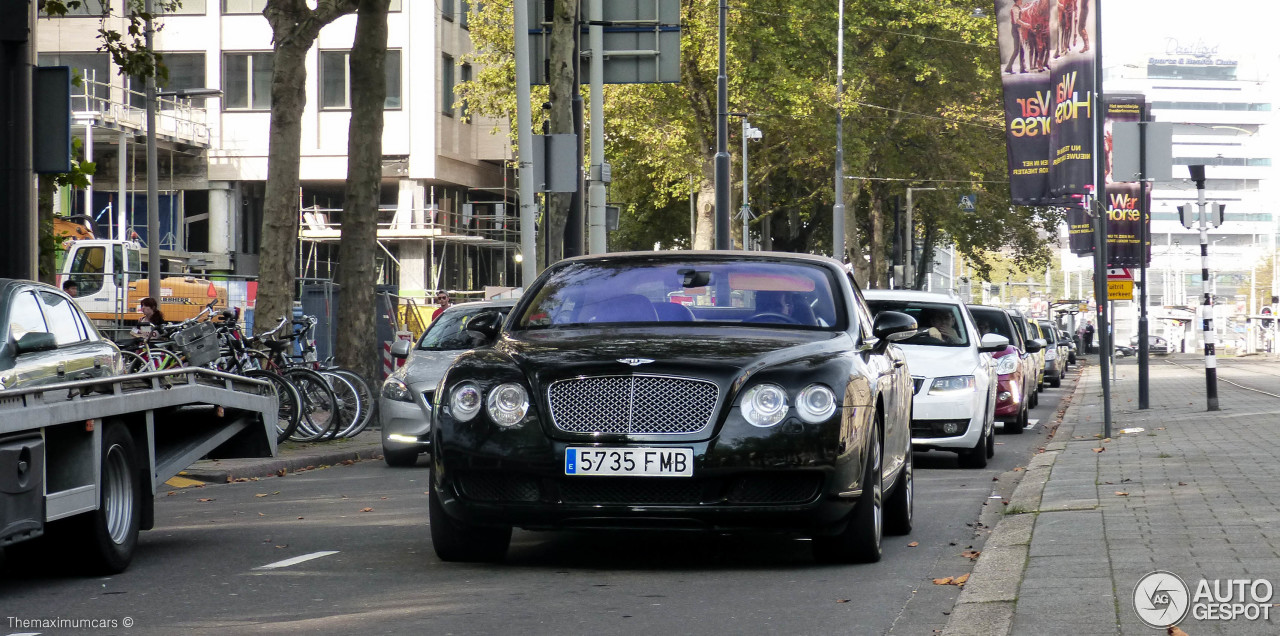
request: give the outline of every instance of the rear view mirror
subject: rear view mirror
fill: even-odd
[[[1037,338],[1035,339],[1028,339],[1025,344],[1026,352],[1029,353],[1036,353],[1045,348],[1046,342],[1042,339]]]
[[[500,329],[502,318],[501,312],[496,311],[485,311],[478,313],[467,322],[465,331],[478,333],[486,342],[490,342],[495,339]]]
[[[908,339],[917,334],[918,327],[916,319],[907,314],[893,311],[882,311],[874,317],[872,331],[875,338],[890,341],[898,341]]]
[[[53,350],[57,348],[56,338],[53,334],[46,332],[30,332],[25,334],[16,341],[16,355],[20,355],[28,353]]]
[[[391,347],[391,355],[395,358],[400,359],[404,359],[409,356],[413,343],[408,340],[396,340]]]
[[[1004,350],[1009,344],[1009,340],[1004,336],[992,333],[981,336],[979,351],[986,353],[995,353]]]

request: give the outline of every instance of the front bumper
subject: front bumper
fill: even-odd
[[[430,450],[430,407],[414,402],[403,402],[379,396],[379,421],[383,449],[393,451],[415,448],[420,453]]]
[[[1022,378],[1014,374],[999,375],[996,414],[996,420],[1002,422],[1012,422],[1018,420],[1023,408]]]
[[[985,403],[985,394],[979,394],[975,391],[952,396],[933,396],[926,393],[929,389],[925,388],[914,398],[911,431],[913,448],[920,450],[939,449],[950,450],[973,449],[982,434],[984,414],[978,402],[981,398]],[[942,429],[948,422],[956,424],[959,430],[949,435]]]
[[[1060,360],[1055,358],[1055,359],[1045,361],[1044,372],[1044,377],[1048,379],[1053,379],[1060,378],[1061,373],[1060,368]]]
[[[844,428],[838,415],[825,423],[809,424],[792,417],[774,427],[760,430],[741,421],[735,412],[711,440],[666,441],[613,439],[561,439],[548,436],[536,420],[504,430],[477,419],[467,423],[445,422],[433,434],[432,464],[438,494],[447,514],[468,523],[542,529],[577,528],[664,528],[710,530],[768,530],[822,535],[840,531],[861,494],[861,481],[866,416],[846,415]],[[695,465],[692,477],[584,476],[565,474],[565,450],[569,447],[605,447],[691,448]],[[858,433],[842,442],[840,434],[854,428]]]

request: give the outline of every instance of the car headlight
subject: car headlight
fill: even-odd
[[[513,426],[521,421],[527,412],[529,405],[528,394],[521,385],[514,383],[506,383],[496,387],[489,392],[487,403],[487,411],[491,419],[500,426]]]
[[[953,376],[937,378],[933,381],[929,394],[933,395],[944,394],[949,394],[973,391],[975,384],[975,378],[971,375],[966,375],[962,376]]]
[[[1050,350],[1046,351],[1045,358],[1047,360],[1056,360],[1057,354],[1056,350]]]
[[[771,427],[782,421],[788,410],[786,393],[780,386],[772,384],[761,384],[752,387],[743,393],[740,405],[743,416],[751,425],[759,427]]]
[[[998,359],[995,368],[997,374],[1004,375],[1015,373],[1019,363],[1019,357],[1015,354],[1010,354],[1002,357]]]
[[[450,405],[453,416],[459,421],[464,422],[471,420],[480,410],[482,403],[481,392],[475,384],[467,382],[456,386],[450,397]]]
[[[381,396],[390,400],[404,402],[412,402],[412,396],[410,391],[406,385],[399,379],[393,377],[387,379],[383,384],[381,390]]]
[[[798,396],[796,404],[797,411],[802,420],[811,423],[817,423],[827,420],[836,411],[836,396],[830,388],[819,384],[813,384],[802,390]]]

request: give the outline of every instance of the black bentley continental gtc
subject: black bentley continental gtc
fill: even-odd
[[[435,391],[429,506],[431,535],[437,555],[445,561],[501,560],[507,552],[512,528],[543,529],[659,528],[793,532],[813,537],[814,556],[820,562],[873,562],[881,557],[881,532],[909,533],[914,512],[910,426],[912,383],[903,355],[893,341],[912,336],[918,327],[909,315],[884,311],[873,320],[859,289],[840,263],[824,257],[782,253],[681,251],[614,254],[568,259],[549,267],[528,289],[503,324],[469,324],[494,345],[465,353],[452,364]]]

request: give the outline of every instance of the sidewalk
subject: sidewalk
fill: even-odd
[[[1113,438],[1100,440],[1103,422],[1098,364],[1087,366],[1060,427],[1045,452],[1035,456],[985,547],[947,623],[946,635],[1037,634],[1152,634],[1165,632],[1143,624],[1135,610],[1135,588],[1146,574],[1159,569],[1179,575],[1189,589],[1186,597],[1171,593],[1173,615],[1190,606],[1179,627],[1188,634],[1280,634],[1280,607],[1270,620],[1211,620],[1194,597],[1202,578],[1211,586],[1221,579],[1223,597],[1214,602],[1255,604],[1248,592],[1227,598],[1227,580],[1269,579],[1275,598],[1258,599],[1253,612],[1280,601],[1280,372],[1277,361],[1259,357],[1223,359],[1219,366],[1220,412],[1206,412],[1204,357],[1187,354],[1152,358],[1150,366],[1150,410],[1137,410],[1137,367],[1134,359],[1120,360],[1112,394]],[[1227,379],[1274,395],[1245,390],[1227,383]],[[1153,607],[1147,595],[1140,601],[1144,609]],[[1143,595],[1154,588],[1144,581]]]
[[[382,458],[380,431],[368,429],[351,438],[312,443],[286,442],[278,446],[276,458],[200,460],[171,480],[170,487],[183,487],[204,483],[224,483],[241,479],[258,478],[279,474],[281,470],[291,473],[310,468],[339,464],[349,461],[357,461]]]

